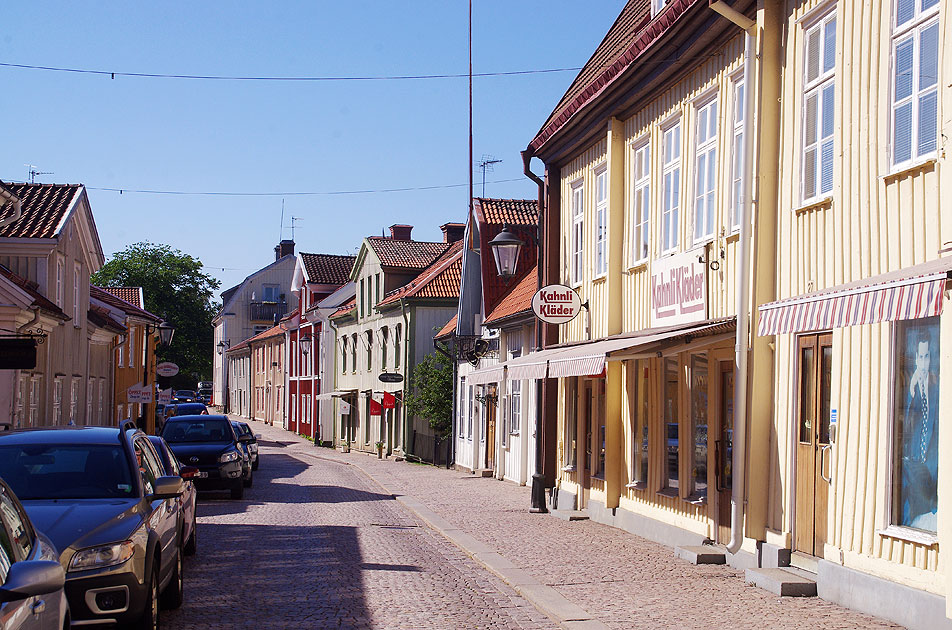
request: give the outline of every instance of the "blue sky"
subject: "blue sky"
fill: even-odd
[[[39,183],[85,183],[106,256],[142,239],[167,244],[199,258],[226,289],[273,260],[273,245],[291,235],[291,217],[298,217],[294,235],[298,251],[353,254],[364,236],[379,234],[392,223],[411,223],[417,240],[441,240],[439,224],[465,219],[467,186],[390,193],[324,194],[466,184],[468,180],[468,85],[466,79],[295,82],[202,80],[105,76],[0,66],[4,94],[0,181],[27,181],[29,163],[52,174],[36,176]],[[232,76],[353,77],[467,73],[467,4],[464,0],[412,2],[11,2],[0,5],[0,63],[131,73]],[[474,0],[474,73],[580,67],[587,61],[624,5],[624,0]],[[478,78],[474,82],[474,161],[485,155],[504,160],[487,174],[486,197],[536,198],[535,186],[523,177],[519,153],[542,125],[576,73],[554,73]],[[134,190],[189,192],[306,193],[245,196],[194,194],[145,194]],[[475,195],[482,193],[477,169]]]

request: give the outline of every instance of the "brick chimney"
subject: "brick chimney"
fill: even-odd
[[[390,226],[391,237],[389,238],[396,240],[404,240],[408,241],[412,240],[411,233],[413,225],[395,224]]]
[[[295,244],[293,240],[286,239],[279,242],[281,243],[274,248],[275,254],[275,261],[279,260],[285,256],[294,254]]]
[[[447,223],[439,226],[443,233],[443,243],[452,243],[461,240],[464,236],[465,228],[465,224],[461,223]]]

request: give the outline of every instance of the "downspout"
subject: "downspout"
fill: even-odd
[[[336,390],[338,385],[336,381],[337,369],[336,355],[338,344],[338,325],[328,316],[326,320],[328,324],[334,331],[334,338],[333,342],[334,346],[334,351],[333,372],[335,377],[334,379],[333,390]],[[332,427],[332,444],[335,449],[338,445],[336,428],[337,430],[337,415],[333,408],[337,405],[332,399],[331,403],[332,409],[332,419],[331,423]]]
[[[24,330],[28,329],[32,326],[39,320],[40,316],[40,310],[38,305],[32,305],[28,308],[33,311],[33,316],[31,320],[23,325],[17,328],[17,333],[22,334]]]
[[[406,307],[406,301],[402,297],[399,302],[402,315],[403,315],[405,324],[404,329],[404,371],[408,374],[403,381],[407,385],[412,374],[412,369],[409,361],[410,351],[410,317]],[[401,398],[401,410],[404,416],[403,421],[402,442],[401,447],[405,456],[410,455],[407,447],[409,420],[404,402],[405,398],[405,394]]]
[[[543,469],[544,451],[543,435],[544,417],[543,411],[544,385],[544,379],[536,379],[536,387],[535,468],[532,478],[531,502],[530,511],[542,513],[547,512],[545,500],[545,494]],[[530,164],[534,154],[528,149],[521,152],[523,161],[524,175],[537,184],[538,193],[537,261],[537,290],[542,288],[544,280],[544,248],[545,232],[544,228],[545,206],[545,181],[532,172]],[[542,350],[543,342],[543,323],[537,319],[535,320],[536,351]]]
[[[741,549],[744,537],[744,491],[746,484],[747,384],[748,378],[749,336],[749,312],[751,272],[751,224],[753,213],[753,182],[751,177],[754,145],[753,130],[754,106],[756,102],[752,88],[753,68],[753,53],[757,23],[720,0],[710,0],[710,8],[743,29],[745,34],[743,82],[745,94],[743,194],[744,200],[740,225],[739,248],[739,261],[736,280],[737,284],[735,360],[734,423],[732,454],[732,488],[731,537],[727,547],[728,553],[735,554]]]

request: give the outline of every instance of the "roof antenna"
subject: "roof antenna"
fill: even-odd
[[[282,197],[282,204],[281,213],[280,226],[279,242],[283,241],[283,222],[285,201]]]
[[[37,175],[53,174],[53,172],[41,172],[37,170],[37,166],[30,164],[24,164],[24,166],[27,166],[29,170],[29,176],[30,184],[34,184]]]
[[[291,240],[295,242],[295,224],[296,222],[301,220],[301,218],[292,216],[291,219]]]
[[[484,154],[481,159],[478,166],[482,171],[482,190],[481,197],[485,197],[485,182],[487,169],[490,173],[494,171],[493,165],[503,162],[501,159],[496,159],[492,156]]]

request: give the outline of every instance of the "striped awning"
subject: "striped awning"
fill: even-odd
[[[542,379],[546,377],[547,371],[547,361],[548,351],[538,351],[506,361],[507,376],[508,380],[525,380]]]
[[[500,383],[504,380],[505,364],[495,364],[490,366],[476,370],[466,375],[467,384],[475,385],[493,383]]]
[[[942,313],[944,292],[949,270],[952,266],[952,258],[943,258],[926,264],[803,296],[761,305],[758,332],[760,336],[821,330],[889,321],[916,319],[938,315]]]

